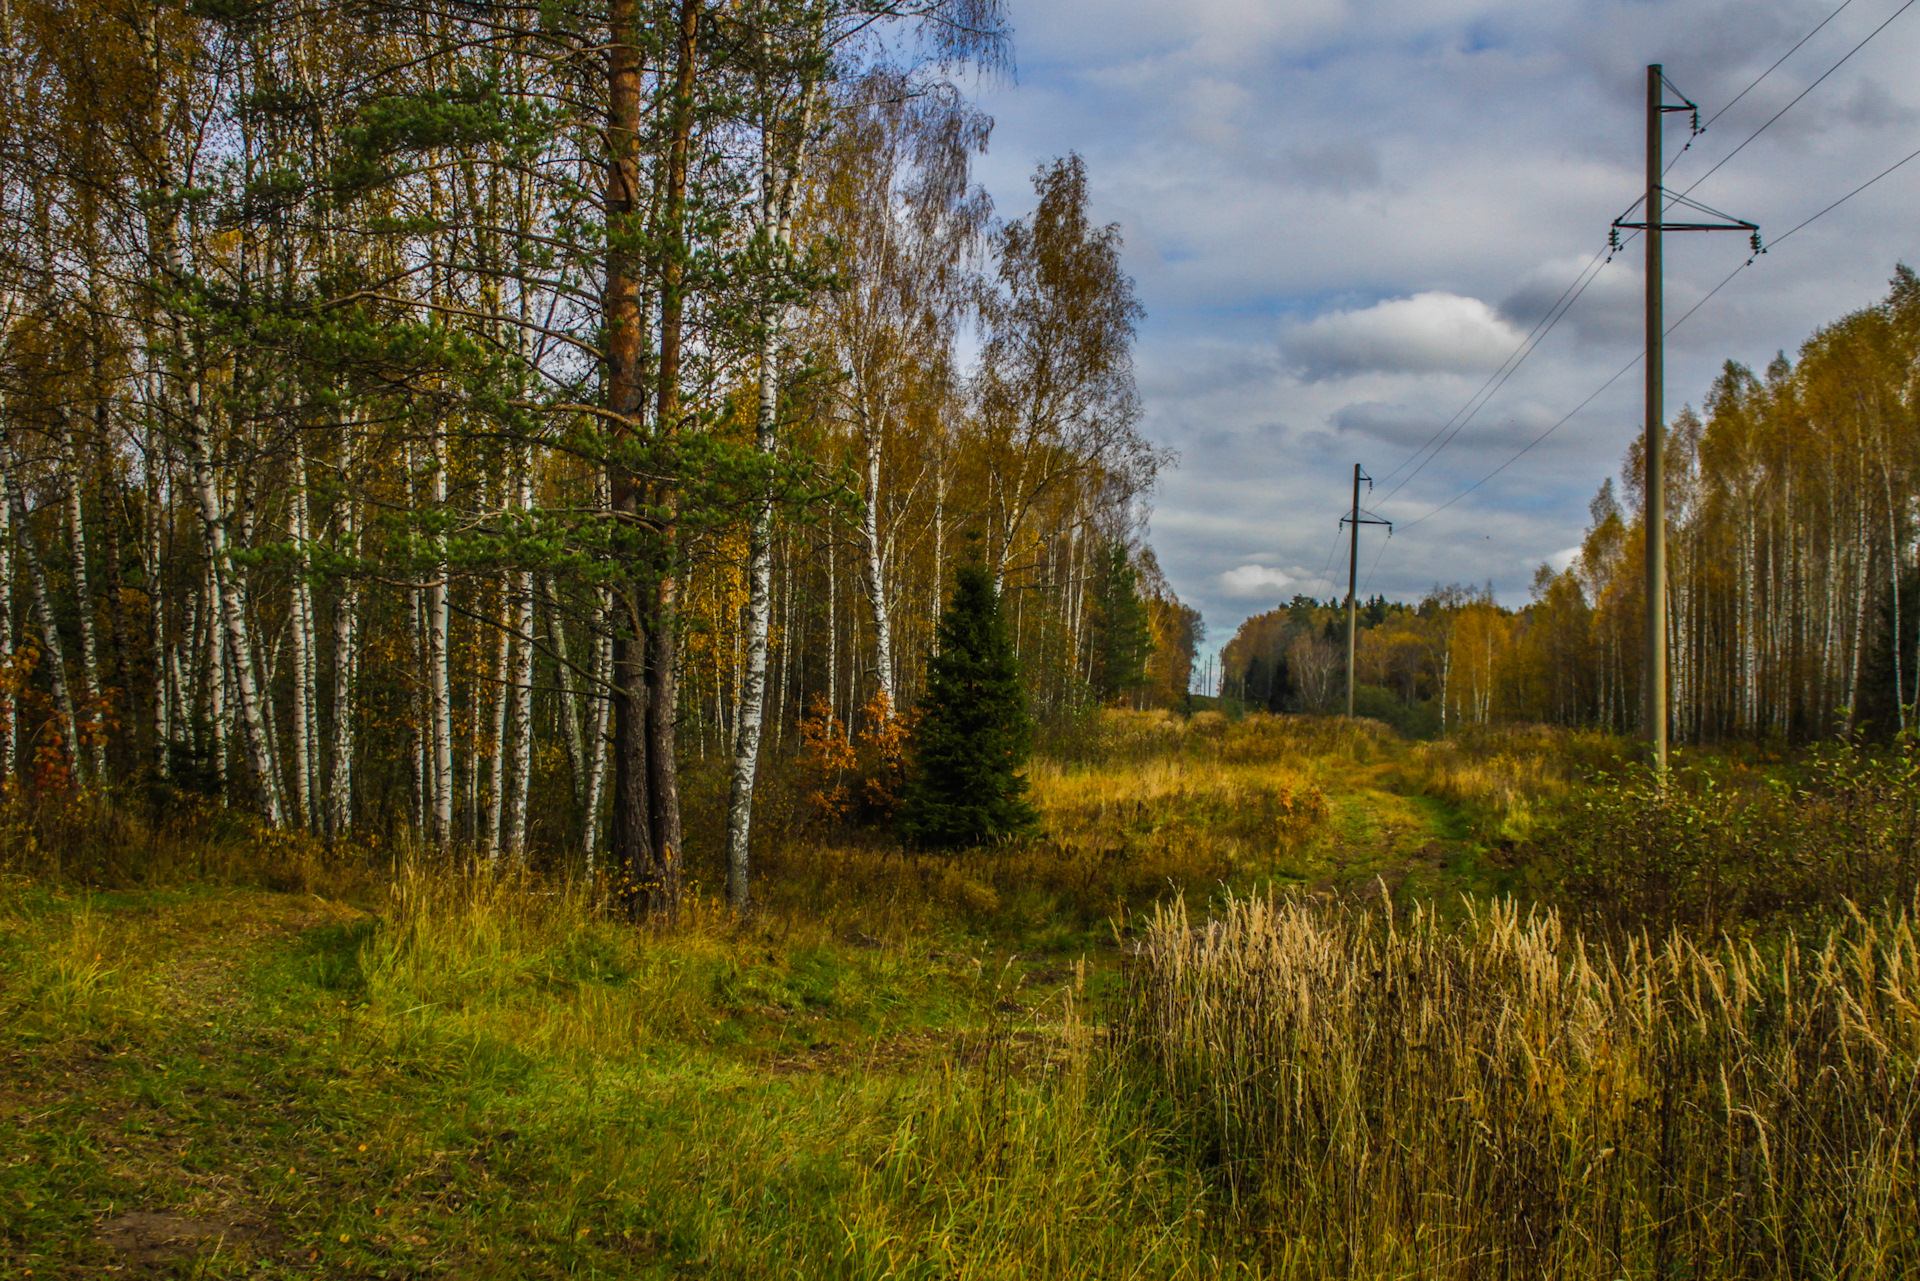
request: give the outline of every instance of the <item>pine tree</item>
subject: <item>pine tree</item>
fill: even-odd
[[[1039,817],[1024,798],[1028,781],[1021,772],[1031,750],[1032,731],[1017,663],[988,569],[976,562],[958,568],[954,594],[938,625],[939,652],[930,656],[915,743],[915,769],[902,810],[899,830],[911,844],[940,848],[959,848],[997,841],[1033,830]]]

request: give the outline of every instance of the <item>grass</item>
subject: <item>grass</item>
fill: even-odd
[[[1033,770],[1046,838],[955,858],[914,857],[859,835],[799,834],[763,855],[761,914],[740,926],[700,894],[671,932],[611,921],[588,886],[558,878],[483,875],[397,848],[335,849],[258,835],[222,815],[195,840],[82,807],[30,833],[70,874],[0,881],[0,1275],[92,1277],[113,1268],[192,1277],[1090,1277],[1899,1276],[1913,1264],[1912,1086],[1920,1013],[1911,925],[1885,912],[1734,945],[1663,936],[1599,944],[1555,916],[1486,899],[1533,864],[1606,746],[1529,730],[1413,746],[1376,727],[1296,718],[1112,714]],[[1792,811],[1897,868],[1913,831],[1903,778],[1860,767],[1859,780]],[[1499,834],[1525,807],[1530,836]],[[78,889],[75,868],[117,890]]]
[[[1358,907],[1256,897],[1236,899],[1200,928],[1177,902],[1154,913],[1130,987],[1123,1037],[1191,1161],[1208,1170],[1248,1225],[1255,1255],[1280,1276],[1913,1276],[1920,1264],[1920,958],[1911,916],[1854,917],[1804,944],[1697,944],[1680,934],[1605,947],[1568,932],[1554,913],[1496,905],[1460,926],[1421,910],[1404,919]]]

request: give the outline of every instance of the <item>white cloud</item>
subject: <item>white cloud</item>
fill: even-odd
[[[1296,582],[1294,577],[1279,569],[1255,564],[1246,564],[1219,575],[1221,588],[1229,596],[1237,598],[1263,597],[1275,595]]]
[[[1562,549],[1551,554],[1546,558],[1546,563],[1557,573],[1565,572],[1579,556],[1582,549],[1577,545]]]
[[[1368,371],[1424,373],[1445,372],[1463,373],[1484,372],[1497,367],[1518,345],[1523,335],[1481,299],[1438,291],[1428,291],[1354,310],[1335,311],[1297,326],[1283,338],[1283,350],[1310,381]]]

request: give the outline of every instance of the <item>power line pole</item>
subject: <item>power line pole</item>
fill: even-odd
[[[1645,286],[1645,400],[1644,419],[1645,455],[1645,573],[1646,583],[1644,719],[1645,733],[1656,770],[1664,777],[1668,763],[1668,707],[1666,616],[1664,454],[1664,318],[1662,165],[1664,77],[1659,63],[1648,66]]]
[[[1645,220],[1641,222],[1613,221],[1612,245],[1619,248],[1619,228],[1639,229],[1645,233],[1645,406],[1644,415],[1645,497],[1645,632],[1643,732],[1655,770],[1664,778],[1668,768],[1669,718],[1664,460],[1664,346],[1663,231],[1747,230],[1756,252],[1761,251],[1757,224],[1736,219],[1681,195],[1671,195],[1663,188],[1663,123],[1665,113],[1691,111],[1694,133],[1700,132],[1697,105],[1674,90],[1679,103],[1668,104],[1665,91],[1672,89],[1659,64],[1647,65],[1646,165]],[[1667,222],[1665,216],[1668,201],[1725,221],[1715,222]]]
[[[1346,677],[1346,715],[1350,718],[1354,715],[1357,636],[1357,556],[1359,527],[1364,524],[1387,526],[1391,533],[1391,521],[1362,517],[1360,505],[1360,486],[1363,480],[1371,490],[1372,479],[1363,473],[1361,463],[1354,465],[1352,508],[1350,515],[1342,518],[1342,525],[1350,525],[1349,586],[1347,596]]]

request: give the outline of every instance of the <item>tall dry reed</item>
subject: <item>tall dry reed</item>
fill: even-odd
[[[1169,1111],[1178,1141],[1210,1170],[1279,1275],[1470,1277],[1762,1276],[1887,1278],[1920,1275],[1920,1165],[1914,1147],[1920,1099],[1920,960],[1912,918],[1851,919],[1816,941],[1698,946],[1680,935],[1607,947],[1583,941],[1550,913],[1497,905],[1450,924],[1292,898],[1234,899],[1214,920],[1196,924],[1178,902],[1155,913],[1132,969],[1120,1044]]]

